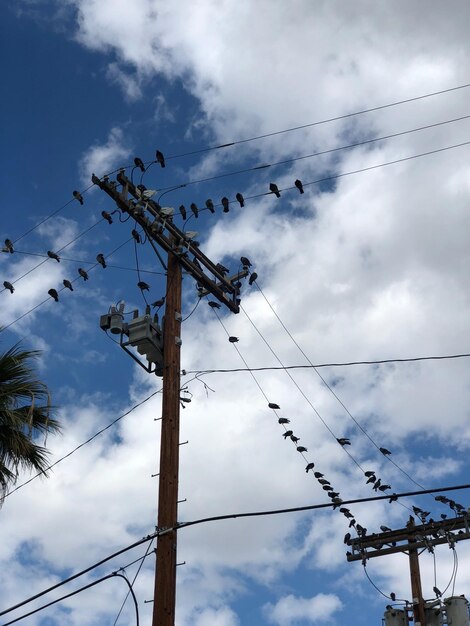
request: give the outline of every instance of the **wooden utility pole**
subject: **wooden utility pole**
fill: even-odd
[[[177,523],[179,456],[180,369],[181,289],[182,284],[181,268],[174,254],[168,254],[166,304],[163,331],[163,388],[158,509],[157,529],[175,528]],[[177,540],[177,530],[173,530],[158,537],[157,544],[155,587],[153,613],[153,626],[173,626],[175,617]]]
[[[377,533],[348,540],[347,544],[352,548],[352,552],[347,552],[347,561],[361,560],[365,566],[368,559],[400,552],[407,552],[409,556],[409,561],[414,621],[415,626],[426,626],[425,602],[423,598],[420,575],[418,550],[424,549],[433,550],[435,545],[448,544],[452,549],[458,541],[470,539],[470,515],[466,512],[453,518],[438,521],[430,520],[420,525],[416,525],[412,516],[405,528]]]
[[[114,200],[121,211],[130,215],[143,229],[152,245],[157,244],[168,253],[165,311],[163,330],[163,387],[158,512],[157,529],[163,533],[158,536],[154,593],[153,621],[151,626],[174,626],[176,598],[177,518],[179,457],[180,368],[182,268],[196,280],[200,297],[210,294],[235,314],[239,312],[239,288],[238,281],[249,274],[248,267],[230,277],[226,277],[224,270],[206,257],[188,235],[175,226],[171,215],[152,199],[153,192],[149,192],[141,185],[137,187],[120,171],[115,182],[93,176],[91,180]]]

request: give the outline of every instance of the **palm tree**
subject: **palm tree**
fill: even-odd
[[[18,344],[0,355],[0,504],[9,487],[15,484],[20,469],[27,469],[46,474],[48,466],[48,452],[45,446],[48,433],[61,430],[58,421],[51,417],[50,395],[47,386],[37,378],[34,361],[41,354],[36,350],[22,350]],[[44,434],[44,445],[38,444],[38,438]]]

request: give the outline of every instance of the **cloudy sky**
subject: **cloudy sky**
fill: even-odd
[[[22,339],[23,346],[41,349],[40,373],[50,387],[64,427],[62,436],[47,439],[54,463],[143,400],[139,407],[53,468],[49,480],[34,480],[8,496],[0,512],[0,597],[3,610],[151,533],[155,529],[161,398],[161,380],[145,372],[99,329],[99,316],[121,299],[129,311],[145,307],[136,269],[150,286],[149,303],[165,294],[165,271],[149,244],[133,246],[131,222],[101,220],[101,210],[114,211],[113,202],[89,180],[140,158],[150,163],[159,149],[166,156],[166,168],[154,164],[142,178],[147,187],[169,192],[162,203],[177,207],[230,197],[230,211],[190,218],[186,228],[197,230],[203,251],[235,272],[243,254],[251,259],[259,288],[243,284],[241,313],[220,312],[222,325],[204,300],[183,325],[182,365],[187,399],[182,417],[179,520],[329,502],[328,496],[305,466],[313,461],[344,499],[374,495],[362,472],[370,469],[396,492],[468,483],[470,441],[468,358],[282,371],[211,373],[193,379],[196,371],[335,363],[468,353],[470,156],[468,2],[457,0],[450,7],[434,0],[385,3],[328,1],[162,0],[5,0],[2,15],[2,240],[14,240],[15,253],[0,255],[1,279],[14,283],[15,292],[1,292],[2,350]],[[346,563],[343,539],[349,523],[337,510],[209,523],[179,531],[177,626],[379,624],[388,600],[370,584],[360,563]],[[116,619],[128,591],[121,580],[109,580],[23,621],[32,625],[132,625],[136,618],[130,599]],[[445,545],[421,557],[424,595],[432,599],[435,584],[448,595],[470,593],[470,549],[463,542],[458,548],[459,569],[453,579],[454,553]],[[357,521],[371,532],[406,525],[413,504],[438,517],[452,512],[426,495],[398,503],[351,506]],[[369,561],[366,572],[384,594],[410,599],[407,558],[395,555]],[[3,623],[145,556],[145,544],[38,601],[2,617]],[[150,622],[155,557],[148,557],[134,584],[142,623]],[[198,302],[194,281],[184,276],[183,317],[190,315]],[[307,451],[301,456],[277,420],[283,416]],[[61,290],[57,304],[46,292],[61,288],[63,278],[74,280],[74,291]],[[108,268],[94,267],[99,252],[107,257]],[[280,199],[268,193],[272,181],[282,190]],[[348,456],[335,437],[349,437]],[[243,209],[234,199],[238,191],[248,198]],[[72,190],[83,191],[84,206],[73,199]],[[77,276],[79,266],[90,272],[87,283]],[[267,407],[267,398],[281,407],[277,415]],[[132,581],[140,562],[125,569]],[[304,182],[304,195],[293,186],[297,178]],[[59,250],[60,263],[43,255]],[[468,491],[454,497],[467,506]],[[392,452],[389,460],[378,451],[381,445]],[[226,333],[240,338],[235,350]]]

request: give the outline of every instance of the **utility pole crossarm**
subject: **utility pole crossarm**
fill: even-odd
[[[122,186],[122,191],[117,190],[117,184],[111,182],[107,179],[102,180],[93,174],[92,181],[110,196],[115,202],[121,211],[130,215],[142,227],[149,237],[164,249],[167,253],[177,256],[180,265],[204,288],[234,313],[239,313],[239,290],[201,250],[191,240],[186,234],[174,225],[170,216],[161,213],[161,207],[152,200],[146,198],[142,207],[142,192],[121,171],[116,178]],[[202,265],[215,277],[211,279],[203,270]],[[127,195],[128,191],[138,202],[128,200]],[[188,253],[194,254],[194,261],[189,258]],[[146,210],[154,219],[152,220],[145,214]]]

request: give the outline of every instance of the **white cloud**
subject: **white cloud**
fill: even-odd
[[[118,63],[114,62],[109,64],[106,74],[107,77],[111,82],[116,84],[122,91],[126,99],[130,102],[134,102],[142,97],[142,90],[138,79],[123,70]]]
[[[97,143],[91,146],[82,156],[79,163],[83,184],[89,185],[92,172],[100,177],[111,170],[116,166],[121,166],[129,156],[131,149],[124,136],[123,130],[117,127],[113,127],[110,131],[107,140],[104,144]]]
[[[291,594],[283,597],[274,605],[270,604],[265,605],[264,609],[270,623],[280,626],[291,626],[297,624],[317,624],[317,623],[330,620],[334,614],[342,608],[342,604],[340,600],[337,596],[330,594],[318,594],[311,598],[297,597]]]

